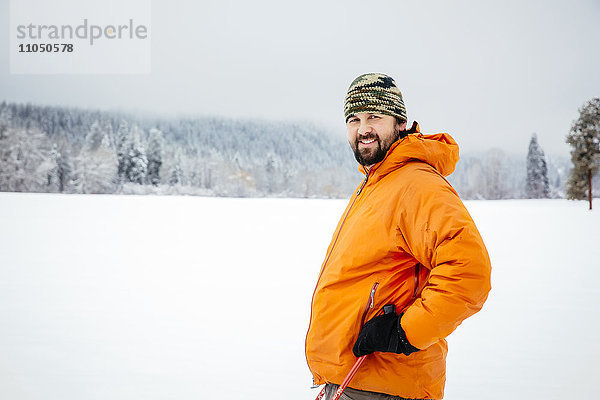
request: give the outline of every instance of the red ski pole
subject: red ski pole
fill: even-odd
[[[367,354],[358,358],[353,366],[346,376],[345,378],[336,391],[334,395],[331,400],[339,400],[343,392],[367,357]],[[385,314],[392,313],[396,311],[394,305],[387,305],[383,307],[383,309]],[[326,387],[325,385],[315,400],[322,400],[324,396]]]
[[[334,395],[331,400],[339,400],[343,392],[350,382],[362,364],[366,360],[367,355],[358,358],[353,366],[346,376],[345,378],[336,391]],[[325,394],[325,386],[323,388],[315,400],[322,400]]]
[[[350,382],[362,364],[365,360],[367,356],[366,355],[358,358],[354,365],[336,391],[331,400],[339,400],[343,392]]]

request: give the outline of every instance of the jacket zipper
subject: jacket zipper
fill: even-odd
[[[329,252],[326,257],[325,261],[319,275],[311,301],[311,321],[312,319],[312,303],[314,300],[314,294],[316,293],[316,289],[330,257],[336,245],[340,235],[342,229],[350,212],[356,201],[359,195],[367,182],[368,178],[368,173],[357,191],[356,195],[353,200],[344,217],[336,235],[334,242]],[[310,330],[310,324],[309,327]]]
[[[367,302],[361,318],[360,328],[361,326],[361,329],[364,325],[367,314],[369,310],[369,309],[373,309],[374,305],[374,300],[375,294],[379,284],[378,282],[375,282],[371,289],[369,298]]]
[[[367,173],[367,175],[360,186],[356,192],[356,196],[354,196],[354,200],[352,200],[352,203],[346,212],[346,214],[340,225],[340,230],[339,228],[336,236],[335,234],[335,240],[333,241],[333,245],[331,246],[331,250],[329,250],[329,253],[325,259],[325,261],[317,279],[317,285],[315,285],[315,289],[313,292],[313,299],[312,299],[310,304],[312,305],[312,300],[314,300],[315,294],[316,291],[322,276],[328,261],[329,261],[329,257],[331,257],[331,252],[332,254],[335,247],[339,238],[347,218],[349,213],[350,215],[350,211],[356,202],[356,200],[367,182],[367,179],[369,179],[369,175]],[[312,311],[311,312],[311,320],[312,318]],[[311,309],[312,310],[312,306]]]
[[[310,330],[312,322],[312,317],[314,297],[320,280],[323,273],[326,267],[328,261],[336,245],[340,235],[342,229],[351,210],[367,182],[369,175],[369,171],[365,169],[366,175],[361,185],[357,191],[355,196],[342,221],[330,250],[326,257],[318,277],[313,294],[311,300],[311,310],[310,314],[309,325],[306,336],[305,341],[305,356],[306,354],[306,350],[308,335],[308,333]],[[376,282],[372,291],[372,296],[374,296],[374,288],[376,291],[376,286],[379,283]],[[314,384],[314,376],[313,379],[313,387],[317,387]],[[364,314],[366,316],[367,309]],[[308,364],[308,357],[307,362]]]
[[[367,174],[361,185],[357,191],[356,194],[357,196],[360,195],[360,194],[366,183],[368,178],[368,174]]]

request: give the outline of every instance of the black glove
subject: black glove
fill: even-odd
[[[404,331],[401,326],[400,321],[403,314],[397,315],[393,305],[386,305],[384,308],[384,314],[375,317],[365,323],[359,334],[358,338],[353,348],[353,352],[357,358],[377,351],[382,352],[390,352],[400,354],[409,355],[419,350],[408,342]]]

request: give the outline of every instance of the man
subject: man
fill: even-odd
[[[344,107],[349,142],[365,178],[353,195],[337,226],[325,257],[313,296],[310,322],[306,340],[306,357],[316,385],[327,384],[325,398],[330,399],[359,356],[368,355],[344,393],[342,399],[442,399],[445,381],[446,337],[466,318],[480,310],[490,289],[490,263],[488,254],[476,226],[455,191],[444,177],[452,173],[458,160],[458,145],[448,134],[422,135],[416,122],[406,131],[407,116],[401,93],[393,79],[387,75],[370,73],[359,76],[350,84]]]

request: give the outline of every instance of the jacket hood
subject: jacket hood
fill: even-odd
[[[429,134],[425,135],[420,132],[418,123],[414,122],[409,134],[392,145],[383,160],[372,167],[369,172],[370,180],[372,175],[377,180],[410,161],[418,160],[427,163],[436,169],[441,175],[446,176],[450,175],[454,171],[459,158],[459,151],[458,144],[449,134],[445,133]],[[359,170],[366,175],[366,169],[360,165]]]

